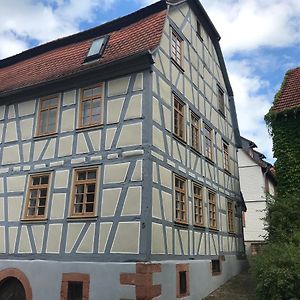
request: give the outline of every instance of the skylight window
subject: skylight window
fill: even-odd
[[[97,59],[98,58],[103,54],[105,47],[107,43],[108,37],[106,36],[104,37],[102,37],[93,41],[90,48],[86,58],[85,61],[85,62]]]

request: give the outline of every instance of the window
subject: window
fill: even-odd
[[[175,217],[176,221],[182,223],[187,223],[187,211],[186,192],[186,180],[176,175],[175,176],[175,210],[176,208]]]
[[[205,148],[205,156],[211,160],[213,159],[212,150],[212,129],[205,124],[204,129]]]
[[[174,105],[174,134],[179,138],[183,140],[185,140],[185,128],[184,130],[185,125],[184,110],[184,105],[176,95],[173,95]]]
[[[204,226],[204,221],[203,204],[202,191],[202,187],[199,185],[194,183],[193,186],[194,205],[194,221],[195,225]]]
[[[89,275],[87,274],[75,273],[65,273],[63,275],[61,287],[61,300],[85,300],[89,299]]]
[[[212,274],[213,276],[218,275],[222,274],[221,273],[221,263],[219,259],[215,259],[217,260],[212,260],[211,262],[212,270]]]
[[[261,242],[263,243],[251,243],[250,247],[250,251],[251,255],[256,255],[260,253],[262,251],[265,244],[266,243]]]
[[[191,128],[192,142],[192,146],[195,150],[200,151],[200,137],[199,132],[200,134],[199,125],[199,118],[193,113],[191,113]]]
[[[71,210],[71,216],[94,216],[95,214],[96,185],[97,183],[97,168],[92,168],[90,169],[79,169],[75,170],[74,179],[74,185],[73,198]]]
[[[231,233],[235,232],[234,231],[234,208],[233,201],[231,200],[227,200],[227,210],[228,226],[228,231]]]
[[[82,89],[81,93],[80,120],[80,127],[87,127],[91,126],[100,125],[102,122],[103,108],[103,84],[100,84],[95,86]]]
[[[43,98],[40,99],[39,111],[38,124],[38,130],[37,134],[40,136],[41,135],[54,134],[57,130],[57,123],[58,105],[59,101],[58,99],[58,95],[52,95],[54,96],[50,96]]]
[[[28,191],[27,196],[25,211],[25,218],[30,219],[41,219],[45,218],[47,202],[49,181],[50,174],[38,174],[36,175],[31,175],[29,179]]]
[[[182,40],[180,36],[172,28],[172,35],[171,52],[171,57],[174,62],[179,66],[181,67],[182,65]]]
[[[74,282],[70,281],[68,284],[68,295],[67,299],[70,300],[79,300],[83,299],[83,283],[81,282]]]
[[[197,29],[196,27],[197,32],[196,30],[197,36],[201,39],[199,40],[203,41],[202,34],[202,28],[200,23],[198,19],[197,21],[197,25],[196,23]]]
[[[223,153],[224,165],[224,169],[229,172],[230,171],[229,164],[229,147],[227,143],[223,142]]]
[[[86,58],[85,61],[85,62],[94,60],[99,58],[103,54],[105,47],[107,43],[108,38],[106,36],[97,39],[93,41],[90,48]]]
[[[189,274],[189,264],[177,264],[176,267],[176,298],[181,298],[186,297],[190,295],[190,291]]]
[[[209,204],[209,227],[213,229],[217,229],[217,215],[216,198],[216,194],[210,191],[208,192]]]
[[[219,110],[225,117],[225,109],[224,96],[224,92],[218,85],[218,98]]]

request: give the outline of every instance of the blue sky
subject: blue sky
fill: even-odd
[[[240,129],[242,135],[254,141],[258,146],[258,150],[266,155],[269,161],[273,163],[271,140],[267,132],[263,117],[270,108],[274,95],[279,88],[286,71],[300,65],[299,53],[300,41],[300,0],[202,0],[201,2],[221,35],[221,46],[225,59],[231,83],[234,91]],[[29,0],[0,0],[1,13],[0,24],[0,59],[7,57],[39,44],[89,28],[127,14],[155,1],[151,0],[47,0],[40,1]]]

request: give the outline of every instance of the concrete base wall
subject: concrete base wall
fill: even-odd
[[[36,260],[32,261],[18,261],[9,260],[5,261],[0,261],[0,271],[7,268],[17,268],[23,272],[29,280],[32,290],[32,300],[60,300],[62,273],[84,273],[89,274],[90,278],[89,295],[89,300],[94,300],[135,299],[135,287],[130,285],[120,285],[120,273],[124,272],[135,273],[136,267],[136,263],[103,263],[69,262],[40,261]]]
[[[239,260],[234,256],[226,256],[224,261],[221,262],[222,273],[213,277],[211,269],[211,260],[185,261],[171,261],[162,263],[162,273],[154,273],[154,283],[158,283],[161,282],[162,288],[162,295],[154,299],[161,300],[171,300],[176,299],[176,264],[189,264],[190,290],[190,295],[184,298],[186,300],[198,300],[202,299],[208,295],[231,278],[241,272],[247,265],[246,260]]]
[[[247,263],[243,260],[239,260],[234,256],[225,256],[225,261],[221,260],[221,274],[213,276],[211,269],[211,260],[165,261],[151,262],[151,266],[155,266],[156,270],[150,272],[151,275],[145,275],[152,277],[152,281],[150,284],[150,289],[158,291],[158,297],[151,298],[139,298],[135,296],[138,294],[139,277],[144,275],[140,275],[137,266],[140,265],[133,262],[127,263],[103,263],[69,262],[41,261],[37,260],[31,261],[5,260],[0,261],[0,272],[8,268],[16,268],[25,274],[30,284],[32,291],[32,300],[60,300],[62,276],[63,273],[82,273],[89,274],[90,281],[89,288],[89,300],[113,300],[128,299],[126,300],[141,299],[175,300],[178,287],[176,276],[176,265],[188,265],[189,273],[188,279],[190,288],[190,294],[183,299],[200,300],[216,289],[226,281],[240,272]],[[123,283],[120,276],[122,273],[126,277]],[[144,269],[140,272],[145,273]]]

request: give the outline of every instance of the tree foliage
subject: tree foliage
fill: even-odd
[[[261,254],[256,258],[255,265],[255,271],[257,286],[257,299],[270,299],[275,300],[300,299],[300,107],[281,112],[275,112],[271,110],[265,117],[266,122],[273,140],[273,147],[274,155],[277,159],[275,165],[277,184],[277,193],[274,199],[268,201],[266,218],[268,237],[268,243],[264,248]],[[275,103],[281,94],[281,89],[275,96]]]

